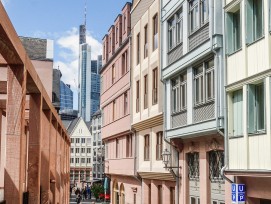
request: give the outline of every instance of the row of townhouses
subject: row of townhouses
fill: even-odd
[[[132,203],[157,204],[217,204],[232,203],[233,196],[232,183],[245,185],[244,199],[250,204],[271,204],[271,138],[270,98],[271,84],[270,56],[271,42],[271,1],[267,0],[133,0],[133,3],[126,3],[103,39],[103,54],[101,74],[101,101],[102,127],[101,132],[105,150],[105,174],[111,178],[111,203],[116,204]]]

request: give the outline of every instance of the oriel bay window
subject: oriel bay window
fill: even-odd
[[[208,22],[208,18],[209,14],[208,9],[208,0],[190,0],[189,3],[189,11],[190,29],[190,33],[196,32],[195,31],[206,23]]]
[[[251,134],[260,133],[265,132],[266,125],[265,124],[265,87],[264,82],[262,82],[258,84],[249,84],[248,87],[248,107],[247,111],[248,115],[248,133]]]
[[[185,110],[187,105],[187,76],[186,72],[184,73],[183,73],[171,81],[172,85],[172,113],[176,113]]]
[[[211,60],[203,62],[203,63],[194,68],[194,80],[195,86],[194,84],[195,90],[195,105],[203,104],[204,103],[210,101],[212,101],[214,98],[215,87],[214,86],[214,61],[212,58]]]

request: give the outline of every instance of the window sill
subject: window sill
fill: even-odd
[[[266,130],[262,130],[264,131],[261,131],[253,133],[248,133],[249,138],[251,136],[258,136],[265,135],[266,134]]]
[[[215,102],[215,99],[212,99],[208,100],[208,101],[197,104],[194,105],[194,108],[198,108],[211,104]]]
[[[246,43],[247,47],[248,47],[260,41],[265,38],[264,34],[263,36],[257,39],[250,43]]]
[[[175,50],[184,43],[182,42],[181,42],[177,44],[173,46],[173,47],[169,49],[167,54],[169,54]]]
[[[187,112],[187,109],[183,109],[177,112],[174,112],[170,115],[174,116]]]
[[[229,139],[233,139],[242,138],[245,136],[243,135],[239,135],[237,136],[230,136]]]
[[[232,52],[227,54],[228,57],[237,53],[241,51],[242,51],[242,47]]]
[[[200,30],[209,25],[209,21],[208,21],[203,24],[201,24],[201,26],[192,32],[190,31],[192,33],[189,34],[189,38],[194,35],[198,33]]]

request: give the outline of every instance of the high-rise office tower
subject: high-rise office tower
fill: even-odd
[[[101,59],[101,55],[100,54],[97,58],[97,60],[92,60],[91,63],[91,97],[90,101],[91,107],[91,117],[98,109],[99,111],[100,103],[100,76],[99,71],[101,67],[101,61],[98,60]]]
[[[60,81],[60,108],[61,112],[63,110],[72,110],[73,108],[73,93],[71,89],[69,84],[66,84],[62,81]]]

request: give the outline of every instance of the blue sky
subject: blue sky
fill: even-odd
[[[78,26],[84,22],[84,15],[85,1],[87,2],[87,42],[92,46],[92,59],[96,59],[97,54],[102,54],[102,48],[101,43],[102,39],[127,1],[131,2],[131,0],[1,0],[19,36],[33,37],[50,39],[54,40],[54,67],[57,68],[58,66],[62,73],[62,80],[66,83],[71,84],[74,94],[74,108],[77,109],[77,95],[76,85],[78,82],[77,71],[78,73]]]

